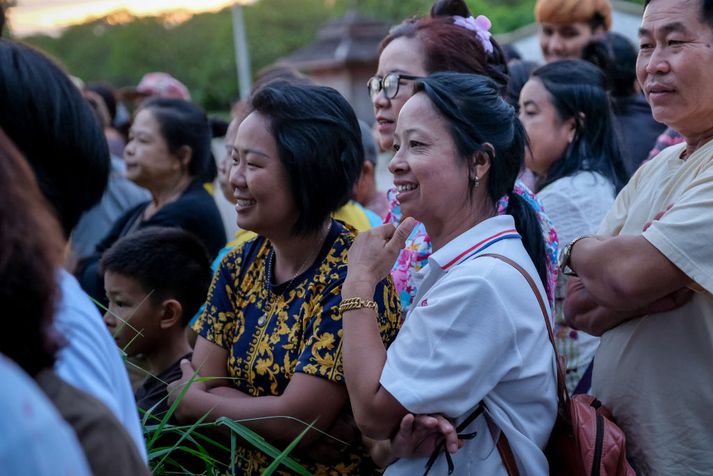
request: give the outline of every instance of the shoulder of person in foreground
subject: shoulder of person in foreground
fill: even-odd
[[[55,313],[55,327],[67,343],[57,354],[56,372],[63,380],[92,395],[106,405],[125,427],[134,440],[141,455],[146,459],[145,445],[127,372],[120,355],[119,349],[115,344],[95,306],[81,289],[75,279],[68,273],[61,271],[59,276],[61,297]]]
[[[88,462],[94,474],[123,476],[124,475],[149,475],[148,468],[124,427],[102,403],[84,392],[66,383],[51,370],[47,369],[37,375],[36,380],[38,384],[66,421],[75,430]]]

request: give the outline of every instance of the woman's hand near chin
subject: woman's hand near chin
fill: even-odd
[[[371,296],[377,283],[386,277],[389,273],[408,237],[416,225],[416,221],[412,218],[406,218],[397,228],[390,224],[385,224],[362,233],[357,236],[348,253],[348,273],[342,288],[342,296],[346,297],[360,295],[365,293]]]

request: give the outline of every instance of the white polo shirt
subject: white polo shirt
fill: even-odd
[[[483,253],[501,254],[520,264],[534,279],[542,296],[546,296],[534,266],[522,244],[511,216],[502,215],[484,221],[462,234],[431,255],[427,266],[420,271],[419,291],[396,339],[389,349],[380,382],[402,405],[415,414],[440,413],[461,423],[483,400],[490,416],[507,436],[522,475],[548,475],[548,465],[542,450],[548,440],[555,418],[557,405],[555,359],[538,302],[526,280],[517,270],[500,260],[488,257],[473,259]],[[465,429],[464,433],[478,432],[453,458],[456,475],[506,475],[505,470],[484,416],[480,416]],[[398,460],[386,469],[386,476],[423,474],[427,458]],[[446,458],[442,454],[431,469],[433,475],[447,474]]]

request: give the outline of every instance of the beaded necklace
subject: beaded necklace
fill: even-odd
[[[258,326],[262,326],[266,324],[268,320],[273,314],[273,309],[276,297],[276,293],[271,290],[273,259],[275,252],[273,248],[268,255],[266,260],[265,279],[264,284],[266,292],[269,296],[269,299],[266,311],[257,321]],[[287,283],[283,292],[288,291],[296,278],[306,271],[306,270],[314,261],[321,250],[324,243],[331,229],[332,221],[330,220],[325,232],[318,242],[319,246],[316,247],[316,251],[307,256],[296,272]]]

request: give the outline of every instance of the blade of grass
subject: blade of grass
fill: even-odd
[[[281,455],[281,451],[271,445],[262,437],[248,428],[225,417],[219,417],[216,421],[216,423],[227,427],[236,433],[250,444],[259,450],[265,453],[272,458],[276,458]],[[283,459],[283,464],[293,471],[304,476],[311,476],[311,473],[288,456]]]
[[[283,452],[279,454],[262,474],[262,476],[271,476],[279,467],[285,460],[291,452],[297,445],[302,439],[307,432],[314,426],[314,421],[306,428],[287,446]]]

